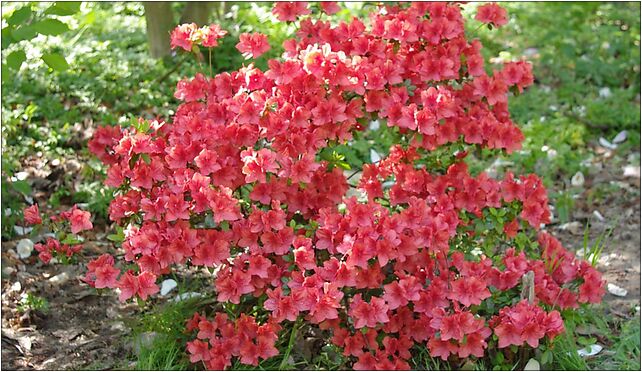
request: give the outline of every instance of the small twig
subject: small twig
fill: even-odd
[[[209,54],[209,62],[210,74],[210,78],[214,77],[213,76],[212,61],[212,48],[208,48]]]
[[[529,304],[533,303],[535,298],[534,287],[534,273],[532,270],[525,273],[522,277],[522,288],[521,299],[527,299]]]
[[[351,178],[363,170],[357,170],[351,174],[346,180],[350,180]],[[380,160],[376,160],[378,161],[372,162],[372,164],[377,164],[382,161]]]

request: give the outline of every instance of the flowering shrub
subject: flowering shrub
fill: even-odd
[[[71,257],[82,249],[82,238],[78,235],[81,231],[92,230],[93,226],[90,213],[79,209],[75,204],[71,209],[52,216],[48,221],[43,221],[37,203],[32,206],[25,208],[23,212],[25,223],[29,225],[33,225],[41,229],[46,229],[55,233],[55,237],[48,237],[44,244],[38,243],[33,246],[39,253],[38,257],[43,263],[48,264],[54,257],[60,262],[67,263]],[[71,233],[66,232],[69,227]]]
[[[267,72],[251,65],[211,77],[200,74],[179,83],[174,97],[183,101],[171,122],[141,120],[131,128],[105,127],[98,129],[88,146],[108,167],[106,184],[119,189],[110,207],[110,219],[124,227],[124,260],[138,267],[123,273],[108,253],[90,263],[86,281],[98,288],[119,288],[121,302],[136,297],[144,300],[158,291],[157,280],[180,264],[215,268],[214,292],[222,309],[236,312],[216,312],[211,319],[196,313],[186,326],[196,336],[187,346],[191,361],[216,370],[231,366],[233,358],[251,366],[279,354],[275,346],[284,323],[303,321],[318,326],[358,369],[409,369],[410,349],[416,344],[426,345],[431,356],[447,360],[484,356],[494,347],[515,353],[509,346],[535,347],[565,331],[559,309],[577,308],[579,304],[599,302],[604,292],[601,276],[588,262],[578,260],[548,233],[539,230],[550,218],[546,191],[536,175],[493,179],[485,174],[471,175],[464,160],[469,152],[483,149],[511,152],[519,149],[524,136],[509,116],[507,101],[510,90],[517,94],[534,81],[528,62],[511,62],[487,75],[479,40],[467,40],[459,4],[427,3],[384,7],[370,15],[369,27],[358,19],[334,25],[316,18],[306,3],[276,4],[273,12],[280,21],[300,21],[296,38],[285,42],[283,58],[269,61]],[[358,185],[351,192],[336,145],[347,143],[372,120],[384,121],[400,140],[380,162],[364,165]],[[217,26],[181,25],[172,34],[172,47],[191,51],[196,47],[213,47],[226,33]],[[242,34],[236,48],[248,58],[255,58],[270,48],[266,34]],[[508,21],[504,9],[494,4],[481,6],[476,19],[498,28]],[[532,274],[534,298],[521,298],[522,278]],[[337,12],[336,4],[321,4],[327,14]]]

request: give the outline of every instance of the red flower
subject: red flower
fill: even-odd
[[[190,354],[190,362],[195,363],[201,361],[207,361],[211,359],[209,344],[205,342],[198,340],[194,340],[187,343],[187,350]]]
[[[119,301],[123,302],[132,297],[135,296],[138,290],[138,281],[136,277],[129,271],[122,275],[118,283],[118,287],[120,290]]]
[[[307,2],[275,2],[272,11],[273,14],[276,15],[279,21],[296,21],[300,15],[306,15],[310,13]]]
[[[339,7],[337,2],[333,1],[322,1],[318,3],[322,9],[326,14],[331,15],[336,13],[342,9]]]
[[[455,300],[465,306],[478,305],[485,299],[491,295],[486,286],[485,282],[475,277],[463,277],[452,282],[452,290],[448,296],[449,299]]]
[[[172,49],[175,49],[176,47],[180,47],[187,51],[191,51],[193,42],[192,39],[192,35],[198,27],[194,22],[190,24],[184,24],[176,27],[172,32],[170,38],[170,44]]]
[[[31,206],[24,209],[23,213],[24,217],[26,223],[30,225],[37,225],[42,223],[42,219],[40,215],[38,206],[39,205],[35,204]]]
[[[204,27],[202,30],[203,35],[202,38],[202,45],[205,47],[214,47],[218,46],[218,40],[227,34],[227,31],[221,29],[220,25],[216,24],[212,24],[208,27]]]
[[[429,341],[427,345],[429,349],[431,357],[439,357],[443,360],[446,361],[451,353],[456,353],[458,349],[457,345],[454,344],[450,341],[444,341],[436,337],[432,337]]]
[[[494,318],[491,323],[495,324],[494,331],[499,338],[498,347],[503,348],[512,345],[521,346],[525,342],[535,349],[539,344],[539,340],[548,334],[551,338],[563,332],[564,328],[559,313],[555,311],[547,313],[539,307],[528,303],[527,300],[523,300],[513,307],[506,307],[500,310],[499,316]]]
[[[69,219],[71,226],[71,233],[76,234],[84,230],[89,230],[93,228],[93,226],[90,220],[91,216],[90,212],[80,210],[75,205],[71,211]]]
[[[247,33],[242,33],[239,37],[239,43],[236,44],[236,48],[241,52],[246,59],[253,58],[257,58],[269,50],[270,46],[266,35],[259,33],[255,33],[251,34]]]
[[[117,284],[117,279],[121,271],[110,265],[104,265],[95,269],[95,288],[116,288]]]
[[[370,298],[370,303],[362,301],[360,293],[354,297],[350,310],[350,315],[354,322],[354,327],[358,329],[365,327],[375,327],[378,322],[385,323],[389,320],[387,315],[388,307],[383,299],[375,297]]]
[[[479,6],[477,9],[477,13],[475,19],[481,22],[486,23],[492,23],[496,27],[500,27],[504,25],[508,22],[507,13],[505,9],[495,3],[490,3]]]
[[[138,285],[137,294],[142,300],[146,300],[149,295],[153,295],[159,291],[159,287],[155,283],[156,279],[155,275],[149,272],[143,272],[137,276]]]

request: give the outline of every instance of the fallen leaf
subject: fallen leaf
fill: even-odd
[[[540,369],[540,365],[538,361],[532,358],[527,362],[527,363],[524,368],[524,371],[539,371]]]
[[[619,297],[624,297],[626,296],[628,292],[627,290],[616,285],[611,283],[607,283],[607,291],[612,294]]]
[[[613,138],[612,142],[616,144],[618,144],[624,142],[627,138],[627,132],[628,131],[624,130],[620,132]]]
[[[574,235],[582,235],[583,233],[583,226],[580,222],[576,221],[566,223],[559,226],[559,230],[567,231]]]
[[[371,161],[373,164],[377,163],[381,160],[381,156],[373,149],[371,149],[370,152]]]
[[[617,148],[617,145],[615,145],[610,142],[604,138],[602,137],[600,137],[598,141],[600,145],[608,149],[609,149],[613,150]]]
[[[177,287],[177,283],[175,280],[171,279],[167,279],[162,282],[160,291],[160,295],[163,296],[167,295],[170,292]]]
[[[587,357],[596,355],[603,350],[603,347],[597,344],[593,344],[586,347],[577,351],[578,355],[582,357]]]
[[[175,302],[183,301],[185,300],[198,297],[202,297],[203,296],[201,293],[193,292],[188,292],[177,295],[173,300]]]
[[[638,166],[632,166],[626,165],[628,166],[623,167],[623,176],[625,177],[629,177],[640,178],[640,167]]]
[[[585,181],[585,179],[583,173],[580,171],[579,171],[571,178],[571,182],[572,186],[577,187],[581,187],[584,185]]]
[[[21,235],[26,235],[30,233],[33,229],[34,228],[29,227],[25,227],[14,225],[13,227],[16,234]]]
[[[27,336],[23,336],[25,337],[19,337],[17,340],[22,350],[20,351],[24,354],[31,351],[32,344],[31,339]]]
[[[25,259],[31,256],[32,253],[34,249],[34,244],[32,240],[30,239],[21,239],[18,243],[16,247],[16,252],[17,250],[18,255],[21,259]]]

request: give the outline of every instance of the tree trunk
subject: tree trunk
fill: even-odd
[[[146,28],[150,53],[153,58],[161,58],[170,54],[170,33],[175,25],[172,11],[171,2],[143,2],[145,12],[146,24]]]
[[[207,24],[210,19],[211,14],[213,9],[219,5],[218,2],[207,2],[199,1],[197,2],[189,2],[186,4],[180,19],[180,24],[187,23],[196,23],[199,27]]]

